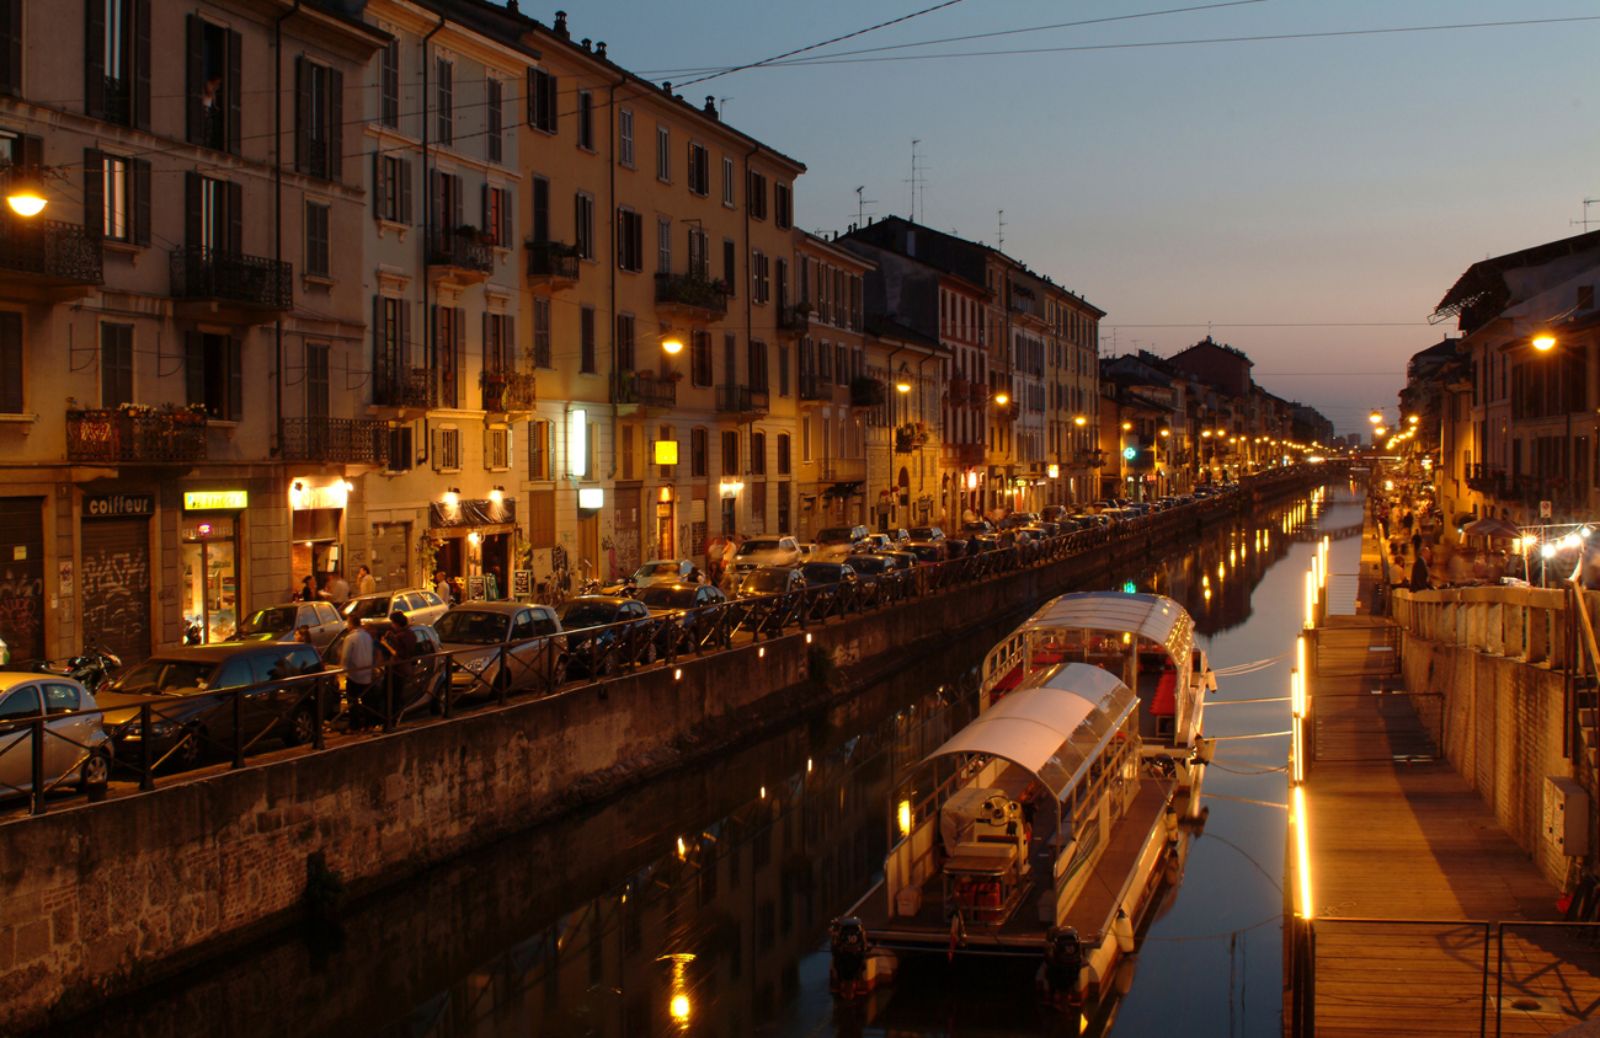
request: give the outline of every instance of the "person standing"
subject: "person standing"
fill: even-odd
[[[450,583],[445,571],[437,570],[435,577],[434,590],[447,608],[454,603],[454,597]]]
[[[720,533],[710,539],[706,546],[707,575],[711,584],[720,585],[722,573],[722,563],[726,540]]]
[[[374,679],[374,666],[375,648],[372,637],[353,612],[346,620],[347,633],[340,650],[340,665],[346,672],[347,731],[360,731],[375,721],[370,714],[368,702]]]
[[[316,592],[313,585],[313,577],[309,575],[302,578],[301,587],[297,597],[298,600],[308,602],[316,600]]]
[[[377,588],[375,579],[368,566],[364,564],[358,568],[356,594],[361,595],[367,595],[375,593]]]
[[[350,594],[350,586],[341,573],[336,571],[328,576],[320,597],[337,607],[342,607],[348,599]]]
[[[725,577],[731,577],[736,573],[735,560],[742,538],[735,532],[731,532],[726,540],[723,551],[722,566],[722,571]]]

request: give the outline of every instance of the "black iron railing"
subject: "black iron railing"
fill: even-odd
[[[380,407],[411,408],[431,408],[439,406],[439,387],[431,369],[393,367],[381,361],[374,365],[373,404]]]
[[[530,278],[557,281],[578,281],[580,270],[579,257],[575,247],[561,242],[529,240],[526,244],[528,252],[527,274]]]
[[[67,414],[67,444],[69,460],[77,462],[174,464],[201,461],[207,457],[206,423],[203,415],[187,409],[132,411],[117,409],[68,409]]]
[[[100,241],[82,225],[40,218],[25,219],[8,215],[0,219],[0,270],[95,286],[103,281]]]
[[[264,310],[283,311],[293,307],[292,264],[267,258],[201,247],[173,250],[171,257],[171,287],[174,298],[224,301]]]
[[[720,316],[726,314],[728,305],[728,288],[722,282],[691,274],[657,273],[656,278],[656,301],[658,305],[676,306],[702,311],[709,315]]]
[[[501,413],[532,410],[536,401],[536,378],[533,373],[510,370],[491,370],[481,373],[480,380],[482,395],[482,409],[487,412]]]
[[[444,231],[435,234],[429,244],[427,259],[428,265],[445,266],[486,273],[493,270],[494,260],[492,246],[476,236],[458,232]]]
[[[675,407],[677,402],[677,380],[658,376],[648,372],[623,372],[618,375],[614,390],[614,399],[617,404],[628,403],[654,408],[669,409]]]
[[[283,460],[363,464],[383,464],[388,458],[388,424],[380,420],[319,417],[283,418],[280,423],[280,452]]]
[[[724,385],[717,388],[716,404],[718,412],[734,414],[766,414],[769,410],[770,397],[769,392],[736,385]]]
[[[799,304],[791,306],[779,306],[777,314],[778,329],[800,333],[808,331],[813,310],[809,304]]]

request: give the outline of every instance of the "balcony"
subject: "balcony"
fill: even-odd
[[[830,381],[822,378],[814,371],[801,371],[798,378],[798,399],[802,402],[816,402],[831,403],[834,399],[834,384]]]
[[[378,465],[386,464],[388,453],[388,427],[386,422],[369,419],[346,419],[322,417],[285,418],[280,421],[280,454],[284,461]]]
[[[494,268],[493,247],[474,230],[460,229],[453,231],[436,231],[427,245],[426,260],[431,274],[447,280],[464,283],[473,283],[485,281]]]
[[[536,378],[533,373],[510,370],[493,370],[483,372],[480,377],[482,393],[482,409],[487,412],[499,414],[521,413],[532,412],[536,402]]]
[[[885,385],[881,380],[865,376],[858,376],[850,381],[850,406],[857,408],[871,408],[880,406],[885,403],[887,394]]]
[[[430,368],[393,368],[379,361],[374,364],[373,383],[373,405],[382,408],[405,410],[425,410],[440,406],[439,386]]]
[[[926,445],[929,437],[928,430],[926,423],[919,421],[913,421],[900,426],[895,429],[894,442],[896,453],[912,453]]]
[[[613,389],[613,402],[619,405],[631,405],[633,411],[669,411],[677,406],[677,379],[662,377],[650,372],[619,372],[615,378]]]
[[[234,318],[251,323],[258,323],[293,308],[292,264],[261,257],[200,247],[175,250],[171,253],[171,294],[175,300],[201,304],[182,316],[194,318],[215,315]]]
[[[717,388],[716,395],[716,408],[719,413],[728,414],[744,417],[764,417],[770,410],[770,396],[768,390],[732,385],[724,385]]]
[[[694,274],[657,273],[655,297],[658,311],[677,315],[689,320],[702,321],[716,320],[726,316],[728,305],[728,290],[725,284]]]
[[[0,269],[7,276],[21,275],[31,288],[48,286],[87,289],[102,283],[102,268],[100,242],[79,224],[39,218],[25,219],[9,217],[0,218]]]
[[[777,326],[779,330],[802,336],[808,332],[813,311],[810,304],[802,303],[791,306],[780,306],[777,311]]]
[[[119,409],[68,409],[67,414],[67,448],[69,461],[82,463],[176,465],[204,461],[207,455],[206,422],[203,414],[186,408],[123,408]]]
[[[561,242],[529,240],[526,245],[528,251],[527,278],[531,286],[542,286],[554,289],[570,287],[578,282],[580,273],[580,261],[575,247]]]
[[[981,443],[946,444],[950,461],[953,465],[964,468],[982,467],[985,460],[985,446]]]

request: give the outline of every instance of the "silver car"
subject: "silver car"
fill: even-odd
[[[16,672],[0,672],[0,798],[33,792],[32,739],[35,725],[42,717],[46,731],[43,746],[43,783],[47,789],[65,781],[83,790],[106,785],[111,764],[111,746],[93,695],[71,678]]]
[[[694,562],[688,559],[656,559],[646,561],[633,573],[634,586],[641,589],[655,584],[687,582],[690,574],[696,568]]]
[[[552,607],[513,602],[471,602],[452,606],[434,626],[444,651],[451,654],[451,700],[535,687],[548,675],[556,686],[564,681],[562,625]]]
[[[390,615],[397,611],[405,614],[411,626],[432,625],[448,608],[436,592],[423,588],[408,588],[399,590],[379,592],[353,597],[339,610],[341,616],[347,618],[353,613],[359,617],[364,625],[371,627],[387,625]]]
[[[312,644],[321,650],[342,630],[344,625],[335,607],[328,602],[291,602],[252,611],[240,624],[231,642],[294,642],[297,629],[302,626],[309,627]]]
[[[802,561],[802,554],[798,543],[793,536],[780,535],[775,536],[751,537],[738,547],[733,564],[734,571],[740,575],[764,566],[791,567],[797,565]]]

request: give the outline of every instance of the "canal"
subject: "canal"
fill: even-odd
[[[336,888],[323,887],[337,924],[312,924],[212,959],[55,1033],[106,1036],[386,1035],[395,1038],[497,1038],[501,1036],[1078,1034],[1086,1023],[1038,1007],[1030,969],[998,963],[952,973],[941,960],[908,965],[895,984],[849,1006],[836,1005],[828,992],[827,923],[872,885],[887,843],[887,802],[898,775],[972,717],[975,666],[989,646],[959,643],[841,704],[707,766],[654,781],[595,809],[507,840],[372,897],[346,903]],[[1190,610],[1220,680],[1206,717],[1207,735],[1221,737],[1204,788],[1210,815],[1182,877],[1150,925],[1133,966],[1117,978],[1123,995],[1086,1024],[1089,1034],[1222,1036],[1276,1033],[1281,999],[1281,931],[1286,736],[1288,709],[1287,696],[1288,653],[1300,623],[1300,582],[1322,530],[1332,531],[1332,573],[1355,570],[1361,504],[1347,487],[1329,487],[1244,521],[1222,523],[1150,569],[1116,575],[1111,585],[1171,595]],[[995,618],[1002,632],[1038,604],[1024,603],[1013,617]]]

